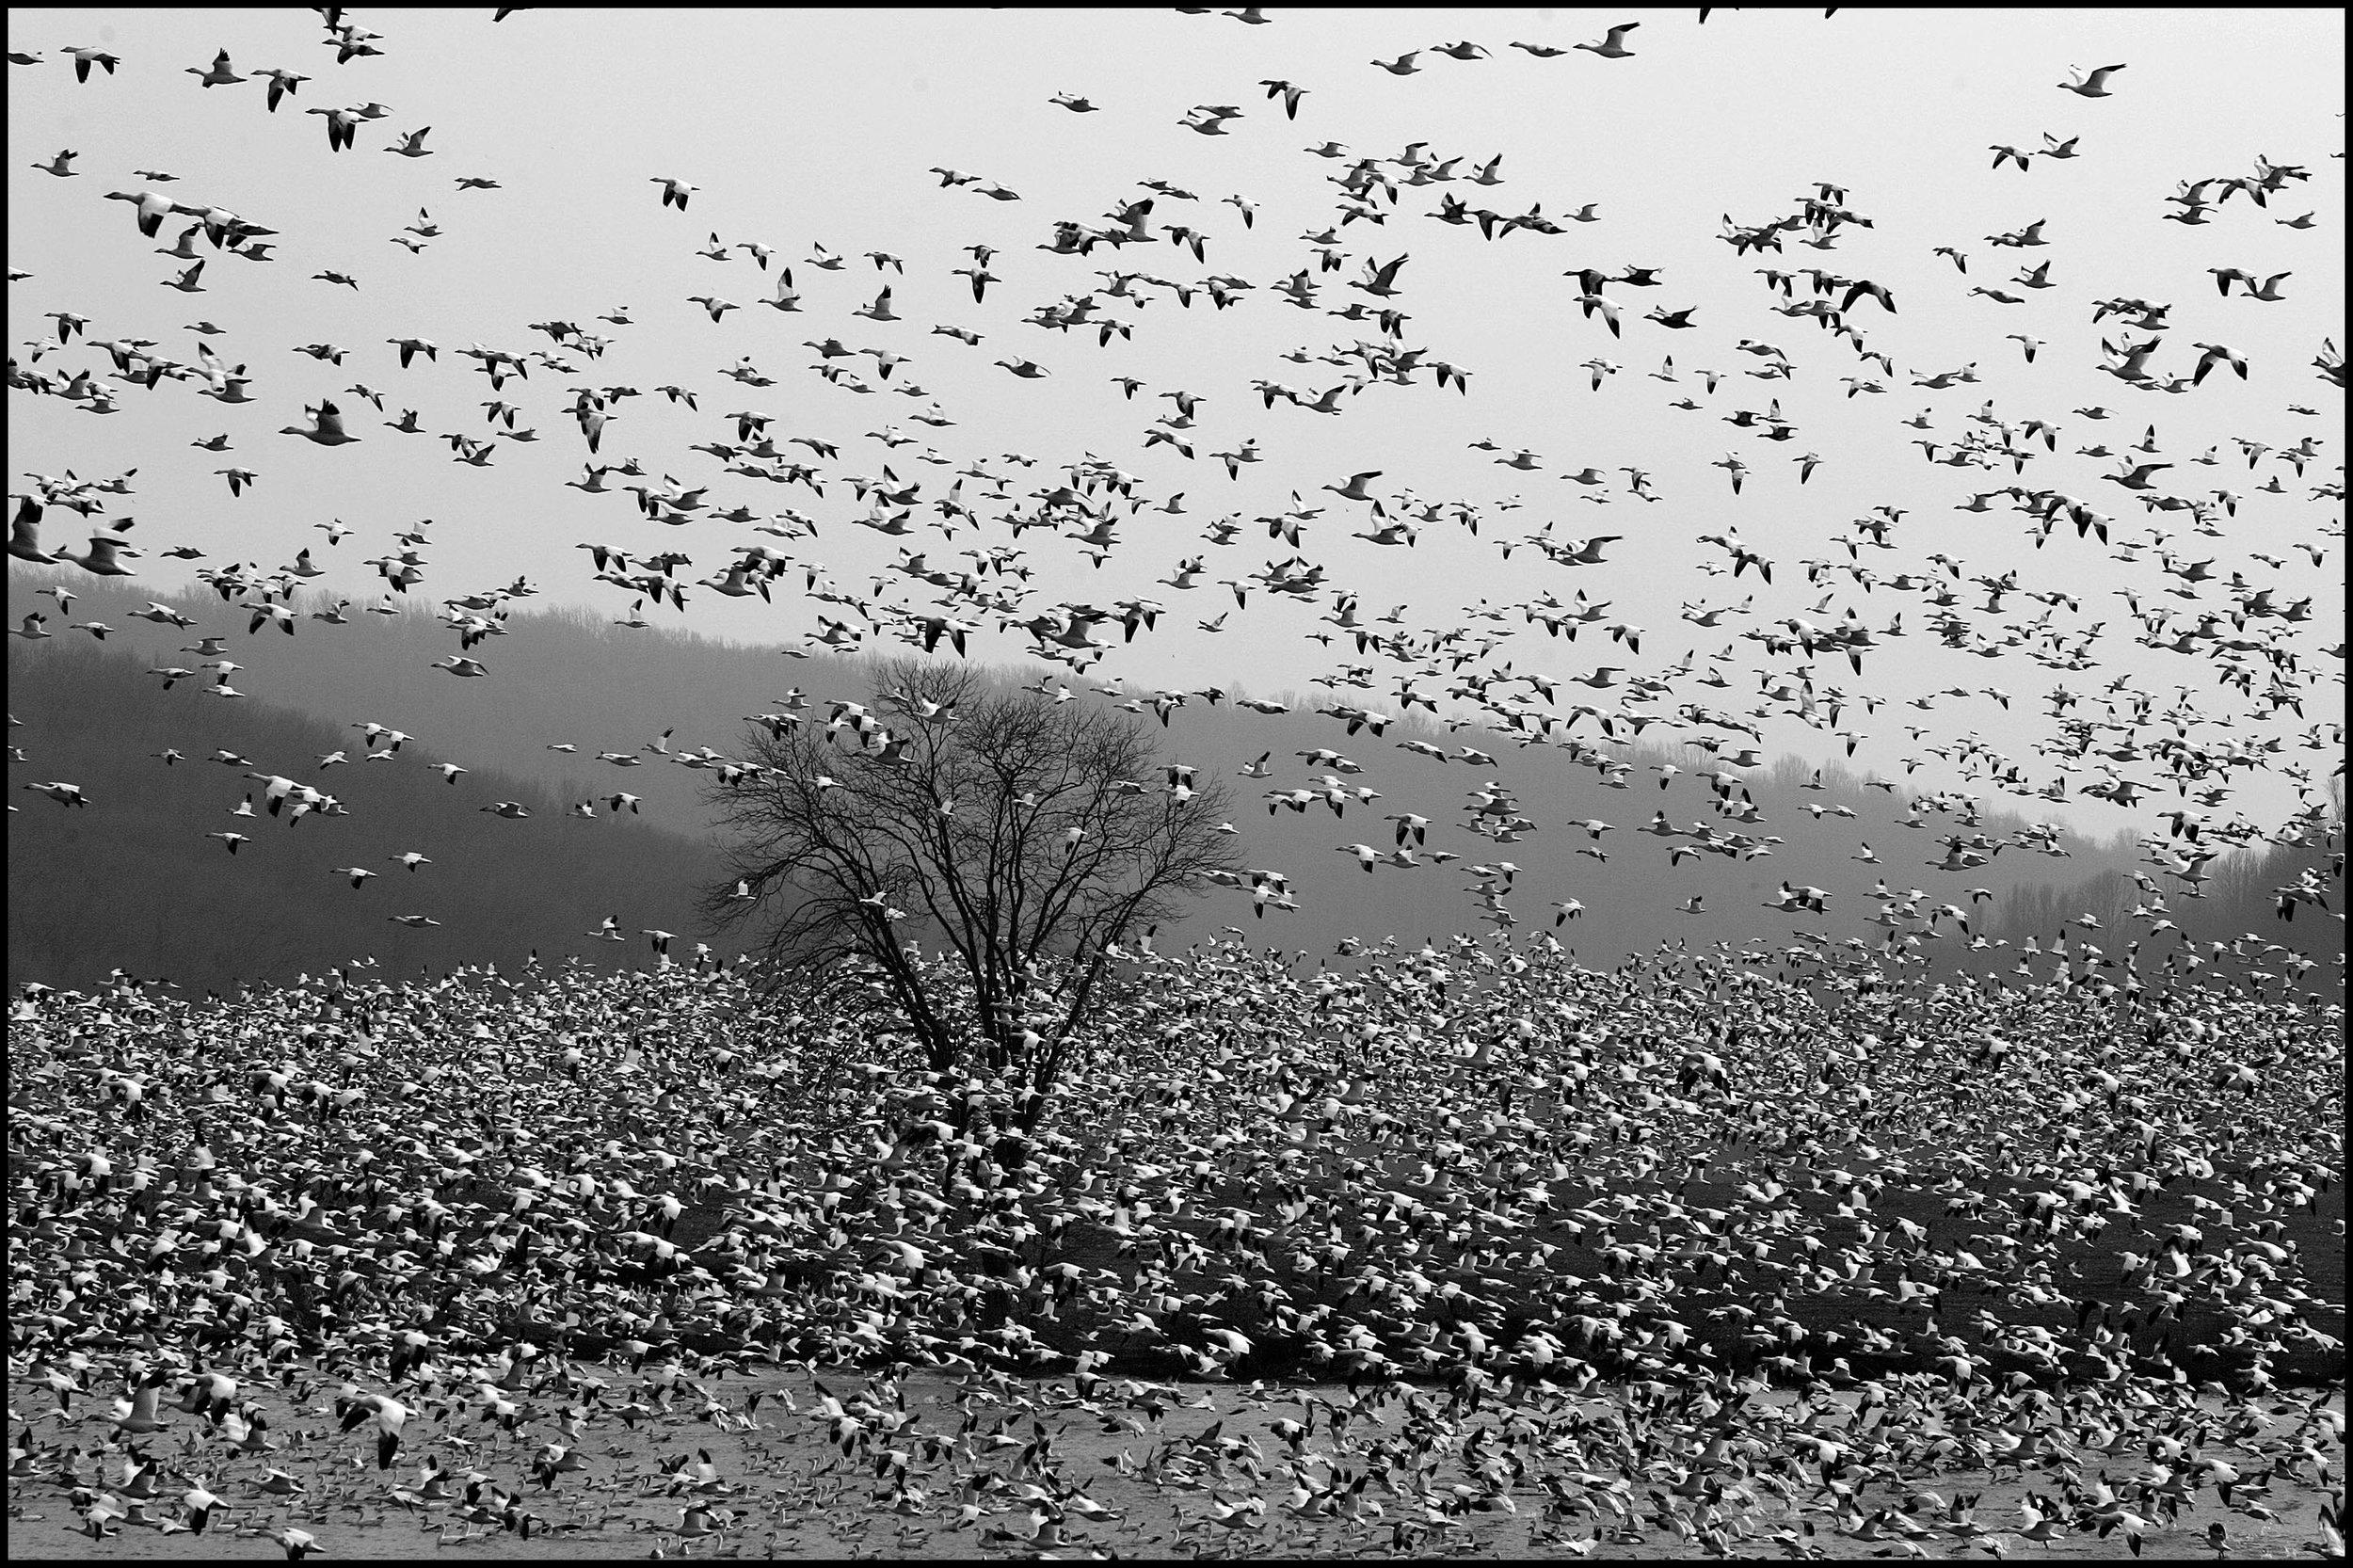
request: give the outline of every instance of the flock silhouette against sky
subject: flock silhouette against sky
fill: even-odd
[[[1785,157],[1727,129],[1738,104],[1680,104],[1720,192],[1586,170],[1622,158],[1465,141],[1449,121],[1666,102],[1730,53],[1884,50],[1883,72],[1917,70],[1930,33],[1866,15],[1667,16],[1576,39],[1470,38],[1343,65],[1326,19],[1221,12],[1122,19],[1118,26],[1215,64],[1172,114],[1098,80],[997,107],[1022,126],[973,124],[931,79],[808,103],[805,146],[778,171],[735,142],[724,86],[629,133],[520,82],[497,117],[452,91],[503,51],[570,58],[593,31],[521,11],[457,45],[433,27],[409,50],[337,13],[311,75],[274,62],[305,40],[268,23],[184,66],[41,42],[19,17],[16,125],[91,131],[13,178],[19,225],[14,427],[40,463],[15,502],[14,555],[155,582],[153,616],[200,634],[156,674],[189,694],[297,697],[301,642],[365,614],[440,614],[456,645],[418,678],[493,681],[510,611],[592,602],[625,628],[679,623],[802,655],[890,647],[1065,664],[1067,690],[1160,714],[1268,682],[1321,684],[1341,737],[1414,712],[1489,730],[1622,786],[1624,742],[1674,740],[1705,749],[1673,796],[1751,823],[1678,831],[1699,851],[1768,847],[1753,770],[1778,748],[2077,828],[2146,827],[2191,861],[2316,821],[2336,748],[2339,494],[2320,403],[2341,380],[2333,268],[2306,264],[2338,189],[2326,111],[2285,122],[2320,150],[2285,152],[2233,120],[2132,107],[2133,66],[2022,59],[2018,32],[1951,62],[1986,125],[1906,124],[1884,149],[1780,180]],[[1455,775],[1401,757],[1355,781],[1403,812],[1492,829]],[[907,42],[908,18],[813,18],[793,69],[863,27],[869,50]],[[292,758],[255,770],[271,804],[326,806],[332,782]],[[647,48],[611,90],[663,85],[671,58],[632,17],[611,42]],[[16,636],[105,635],[71,616],[71,574]],[[1683,176],[1659,119],[1601,127]],[[1027,23],[957,15],[907,58]],[[2308,18],[2264,12],[2248,29],[2268,61]],[[2165,99],[2182,46],[2160,35],[2139,78]],[[1962,871],[1988,847],[1947,833],[1921,862]],[[1833,150],[1801,108],[1782,139],[1817,159]],[[965,136],[953,162],[870,168]],[[1324,767],[1268,796],[1331,795]],[[843,226],[885,200],[876,244]],[[634,758],[634,735],[565,742]],[[785,670],[825,700],[822,663]],[[2229,43],[2201,70],[2233,81]]]
[[[2121,1538],[2238,1551],[2341,1550],[2342,1403],[2281,1393],[2284,1375],[2342,1377],[2342,969],[2245,936],[2270,969],[2225,983],[2176,919],[2232,850],[2306,854],[2276,918],[2343,920],[2342,15],[2334,12],[10,12],[11,636],[32,645],[133,633],[74,613],[91,577],[133,582],[172,649],[148,675],[188,705],[304,701],[304,650],[372,616],[437,618],[450,645],[412,674],[504,702],[501,648],[552,604],[738,641],[756,722],[886,766],[940,712],[846,683],[853,652],[1027,665],[1035,702],[1109,703],[1166,735],[1142,792],[1232,782],[1240,845],[1267,815],[1328,811],[1366,876],[1466,872],[1481,936],[1352,942],[1311,975],[1248,945],[1297,904],[1285,867],[1223,877],[1233,930],[1176,954],[1141,943],[1050,1112],[975,1068],[920,1073],[850,987],[729,965],[622,911],[581,941],[647,943],[648,970],[609,978],[564,962],[397,982],[400,939],[437,921],[434,822],[389,862],[353,865],[325,841],[339,767],[440,768],[451,810],[522,819],[392,711],[336,714],[351,744],[321,758],[171,750],[149,765],[220,771],[219,879],[260,834],[313,833],[319,873],[383,904],[386,959],[202,1006],[122,976],[92,996],[31,985],[11,1003],[11,1501],[38,1496],[98,1545],[134,1525],[357,1555],[397,1509],[443,1534],[730,1550],[824,1490],[791,1443],[840,1453],[901,1551],[1196,1547],[1967,1551]],[[1784,913],[1868,912],[1874,936],[1779,954],[1679,952],[1593,973],[1552,933],[1609,914],[1510,858],[1534,834],[1650,860],[1694,916],[1768,867]],[[1935,942],[1985,946],[1986,866],[2125,826],[2141,837],[2130,929],[2081,917],[2000,979],[1945,972]],[[1781,863],[1773,817],[1832,808],[1765,773],[1781,754],[1859,771],[1907,814],[1829,864]],[[633,812],[632,767],[756,780],[743,737],[648,733],[620,693],[611,730],[551,743],[614,776],[576,815]],[[11,727],[12,808],[104,822],[138,804],[45,771],[36,726]],[[1228,757],[1189,752],[1186,711],[1226,703],[1318,724],[1316,743]],[[1532,821],[1513,785],[1541,769],[1627,792],[1616,820]],[[1279,1419],[1261,1383],[1190,1433],[1176,1387],[1301,1372],[1332,1382]],[[1053,1447],[1086,1421],[1121,1445],[1093,1476]],[[698,1424],[768,1483],[674,1454]],[[780,1366],[883,1368],[848,1401]],[[1161,1534],[1089,1494],[1177,1499]]]

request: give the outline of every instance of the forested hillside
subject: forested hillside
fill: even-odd
[[[566,802],[543,783],[479,767],[450,783],[429,764],[441,755],[411,741],[387,760],[370,760],[360,733],[271,702],[212,698],[186,680],[166,693],[139,656],[75,639],[72,646],[9,647],[10,740],[28,760],[13,766],[8,835],[8,981],[87,986],[118,966],[142,977],[168,976],[192,994],[247,980],[290,981],[299,972],[373,955],[392,974],[489,961],[511,967],[535,948],[547,955],[579,952],[606,962],[648,962],[648,927],[693,936],[696,884],[712,873],[712,858],[696,840],[599,810],[600,821],[566,816]],[[341,798],[350,814],[269,815],[255,773],[291,777]],[[22,787],[53,780],[78,785],[88,805],[61,805]],[[616,915],[627,943],[593,942],[585,934]],[[530,816],[513,821],[479,808],[498,801],[519,802]],[[410,928],[390,918],[413,913],[440,923]],[[339,867],[374,871],[357,890]],[[430,860],[411,870],[393,857],[413,850]],[[246,834],[232,854],[216,833]],[[349,760],[321,767],[320,760],[340,750]],[[252,818],[231,814],[250,799]]]
[[[1997,931],[2013,948],[2031,938],[2045,945],[2063,933],[2119,952],[2129,940],[2141,942],[2144,967],[2161,965],[2170,952],[2186,968],[2191,958],[2234,979],[2281,982],[2336,995],[2342,991],[2345,939],[2344,813],[2341,794],[2301,842],[2270,842],[2219,853],[2194,882],[2170,874],[2153,859],[2129,870],[2107,869],[2076,882],[2025,884],[2016,888]],[[2303,884],[2320,887],[2326,904],[2281,897],[2282,890]],[[2158,852],[2174,853],[2195,846],[2172,838]]]
[[[584,610],[517,615],[470,650],[490,673],[460,680],[429,670],[458,640],[421,600],[390,616],[346,608],[340,626],[308,618],[329,601],[305,596],[292,641],[198,586],[164,598],[199,623],[185,630],[134,617],[155,591],[76,574],[74,615],[113,628],[102,649],[79,632],[12,648],[11,673],[47,671],[47,685],[20,680],[17,778],[79,782],[97,805],[84,813],[23,795],[17,823],[58,834],[132,799],[191,802],[137,845],[139,864],[205,871],[200,887],[233,871],[248,888],[282,874],[351,894],[322,868],[360,863],[392,874],[331,908],[440,964],[568,941],[616,911],[623,926],[696,933],[683,885],[703,875],[709,772],[676,765],[696,747],[742,756],[752,716],[802,704],[822,724],[832,697],[872,699],[871,669],[858,656],[792,659],[681,632],[617,627]],[[1553,930],[1591,964],[1675,942],[1783,945],[1801,932],[1881,942],[1879,888],[2002,921],[2013,888],[2131,869],[2131,845],[2022,835],[2032,815],[1997,792],[1944,798],[1798,758],[1743,770],[1728,800],[1700,776],[1720,766],[1705,751],[1667,741],[1606,737],[1586,718],[1541,746],[1476,728],[1453,729],[1419,710],[1374,735],[1312,711],[1363,694],[1340,688],[1255,693],[1206,669],[1183,680],[1191,695],[1160,724],[1146,689],[1111,688],[1042,665],[998,678],[1074,690],[1076,701],[1129,703],[1176,760],[1227,785],[1243,864],[1285,873],[1301,907],[1256,917],[1247,892],[1214,891],[1162,943],[1239,923],[1257,940],[1326,955],[1345,937],[1418,941],[1497,919],[1476,889],[1495,886],[1516,930]],[[248,781],[202,760],[222,745],[344,797],[356,815],[259,834],[234,862],[203,833],[223,828]],[[204,973],[235,972],[234,953],[267,953],[255,967],[313,964],[307,923],[263,912],[212,934],[177,931],[160,947],[151,900],[141,900],[144,952],[213,952]],[[464,874],[477,917],[468,931],[501,934],[528,924],[517,875],[581,877],[589,920],[469,948],[448,909],[423,902],[434,875]],[[119,778],[98,746],[59,749],[56,720],[118,712],[153,735],[134,757],[177,745],[190,761]],[[201,664],[185,648],[224,632],[244,699],[214,699],[208,672],[167,691],[146,669]],[[315,758],[340,748],[359,760],[368,721],[409,733],[401,761],[315,770]],[[1471,796],[1498,790],[1533,826],[1500,843],[1472,831]],[[1701,824],[1756,840],[1754,857],[1689,851],[1690,840],[1645,833],[1659,813],[1680,832]],[[1269,808],[1266,793],[1315,787],[1324,777],[1377,792],[1371,802]],[[1430,819],[1406,843],[1419,863],[1361,870],[1354,844],[1393,854],[1403,813]],[[1832,892],[1824,912],[1787,914],[1769,907],[1785,876]],[[1964,872],[1935,869],[1955,836],[1998,844],[1988,862]],[[443,928],[406,932],[384,922],[391,896],[410,894]],[[604,819],[616,792],[640,796],[634,823],[568,821],[562,812],[584,800]],[[277,845],[367,836],[370,854],[285,856]],[[39,572],[11,573],[10,615],[49,607]],[[81,702],[61,661],[106,673],[104,702]],[[438,862],[413,876],[380,856],[412,847]],[[533,817],[515,823],[479,812],[497,799],[523,799]],[[1955,957],[1968,938],[1945,921],[1925,942]],[[471,769],[452,786],[411,758],[423,755]],[[1243,696],[1276,696],[1292,711],[1271,716],[1238,706]],[[1611,788],[1593,760],[1606,756],[1631,766]],[[44,840],[30,837],[23,855],[38,867]],[[1405,742],[1439,747],[1452,761],[1405,748]],[[1239,776],[1264,754],[1266,777]]]

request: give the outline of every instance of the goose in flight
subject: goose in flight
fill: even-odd
[[[1409,812],[1393,815],[1383,820],[1396,823],[1396,844],[1402,847],[1410,834],[1417,845],[1426,845],[1426,829],[1432,819]]]
[[[197,75],[204,88],[241,83],[248,79],[233,72],[229,52],[224,47],[217,54],[210,67],[186,67],[184,73]]]
[[[110,77],[120,62],[120,58],[99,48],[67,46],[66,52],[72,56],[77,82],[88,83],[91,65],[101,66]]]
[[[133,569],[120,564],[120,556],[125,553],[136,555],[137,552],[128,550],[120,536],[115,534],[95,534],[90,536],[87,552],[81,554],[59,551],[53,559],[72,563],[95,575],[117,577],[134,575]]]
[[[174,211],[176,204],[168,199],[151,191],[119,192],[108,193],[105,199],[130,201],[136,205],[135,220],[140,232],[149,237],[157,237],[164,218]],[[191,226],[189,232],[193,233],[198,226]]]
[[[273,114],[283,98],[296,95],[299,86],[312,78],[280,69],[264,69],[256,72],[256,76],[267,79],[269,85],[266,90],[266,109]]]
[[[342,1432],[348,1433],[366,1424],[376,1432],[376,1455],[378,1470],[389,1470],[398,1450],[403,1428],[410,1414],[408,1408],[387,1395],[372,1394],[338,1403]],[[391,919],[415,927],[440,924],[423,916],[394,916]]]
[[[1593,53],[1601,57],[1614,59],[1632,57],[1633,52],[1624,46],[1624,39],[1639,26],[1640,23],[1620,24],[1609,28],[1603,40],[1575,44],[1574,48]]]
[[[2068,66],[2070,80],[2056,85],[2061,88],[2088,98],[2101,98],[2111,96],[2106,84],[2111,74],[2127,68],[2121,63],[2097,68],[2088,75],[2073,65]]]
[[[338,107],[314,107],[304,112],[308,115],[326,119],[330,152],[349,150],[355,143],[357,127],[361,118],[350,109]]]
[[[168,1424],[160,1418],[160,1403],[163,1387],[168,1376],[164,1368],[158,1368],[122,1398],[115,1400],[107,1423],[120,1435],[147,1435],[164,1430]]]
[[[1365,264],[1365,280],[1352,282],[1350,286],[1382,298],[1392,298],[1400,293],[1393,285],[1398,272],[1411,257],[1401,254],[1395,261],[1377,266],[1369,259]]]
[[[13,517],[8,550],[9,556],[35,564],[55,564],[59,558],[56,553],[42,552],[39,539],[39,526],[42,508],[26,496]]]
[[[2225,345],[2201,343],[2191,345],[2201,351],[2201,356],[2192,377],[2192,385],[2201,384],[2209,372],[2217,364],[2225,364],[2234,371],[2241,379],[2246,379],[2249,374],[2249,366],[2246,358]]]
[[[360,439],[348,433],[344,427],[341,412],[332,402],[323,401],[314,408],[305,406],[305,416],[312,421],[308,425],[292,425],[281,427],[280,433],[301,436],[316,444],[329,447],[357,443]]]

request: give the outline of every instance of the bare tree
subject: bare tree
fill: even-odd
[[[731,838],[728,880],[710,890],[704,907],[722,925],[776,910],[764,947],[770,958],[802,967],[862,958],[888,986],[936,1073],[956,1066],[973,1048],[1037,1098],[1051,1088],[1083,1029],[1117,946],[1173,915],[1217,872],[1236,869],[1216,824],[1230,808],[1222,787],[1158,760],[1149,731],[1123,713],[999,687],[968,667],[906,659],[876,665],[874,707],[837,702],[827,714],[773,715],[747,742],[752,769],[711,791],[718,821]],[[936,931],[952,961],[927,963],[915,938]]]

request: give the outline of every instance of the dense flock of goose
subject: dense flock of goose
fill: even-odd
[[[1049,1105],[978,1070],[927,1075],[860,1003],[856,976],[786,979],[640,931],[657,966],[401,980],[372,959],[200,1006],[121,973],[90,994],[28,985],[10,1003],[10,1507],[99,1544],[158,1531],[268,1539],[293,1557],[412,1550],[404,1525],[591,1552],[817,1549],[792,1532],[812,1518],[872,1516],[861,1545],[1045,1555],[1262,1550],[1899,1554],[2118,1540],[2171,1551],[2342,1553],[2342,954],[2331,969],[2259,936],[2191,940],[2176,901],[2233,849],[2304,851],[2314,866],[2272,891],[2279,918],[2342,921],[2342,471],[2320,408],[2346,381],[2335,339],[2315,331],[2309,380],[2221,323],[2296,304],[2298,271],[2240,264],[2264,247],[2332,243],[2297,209],[2342,168],[2264,156],[2148,193],[2159,220],[2211,232],[2194,309],[2073,272],[2063,211],[1896,264],[1834,181],[1758,200],[1716,234],[1784,319],[1760,342],[1678,293],[1676,268],[1590,264],[1597,204],[1502,198],[1507,153],[1318,143],[1323,206],[1291,211],[1141,179],[1097,216],[1041,218],[1026,257],[941,220],[936,251],[837,250],[801,235],[723,235],[694,168],[599,169],[597,201],[642,201],[710,268],[708,291],[639,308],[565,298],[499,346],[428,337],[370,306],[348,237],[306,232],[298,200],[249,216],[167,169],[32,164],[40,220],[152,247],[194,296],[294,261],[282,287],[332,295],[356,346],[198,320],[184,344],[138,336],[138,312],[97,296],[44,312],[8,362],[12,420],[210,400],[232,508],[267,506],[273,456],[408,449],[492,470],[577,438],[600,536],[549,552],[548,577],[586,576],[646,616],[758,600],[815,625],[781,651],[817,660],[888,644],[958,658],[1003,647],[1064,666],[1039,701],[1104,700],[1168,728],[1225,687],[1102,679],[1188,622],[1200,637],[1305,616],[1328,671],[1329,744],[1295,754],[1178,761],[1121,787],[1187,799],[1203,775],[1267,781],[1255,806],[1389,811],[1374,841],[1336,845],[1369,875],[1465,860],[1486,936],[1341,944],[1347,968],[1254,951],[1234,929],[1112,954],[1131,982]],[[149,673],[223,701],[265,683],[310,639],[435,598],[457,644],[430,668],[492,687],[530,576],[449,585],[428,520],[344,577],[346,523],[266,568],[175,538],[166,460],[99,475],[35,471],[13,501],[11,572],[34,568],[27,644],[116,629],[72,617],[75,579],[195,571],[141,616],[195,639]],[[1579,235],[1550,307],[1594,352],[1556,371],[1565,396],[1673,395],[1655,418],[1729,425],[1734,450],[1679,473],[1481,439],[1486,465],[1557,487],[1538,498],[1415,491],[1412,453],[1346,474],[1301,472],[1292,434],[1380,400],[1477,397],[1484,368],[1417,339],[1407,309],[1433,220],[1446,245],[1540,246]],[[1574,888],[1520,877],[1506,847],[1544,830],[1663,872],[1771,856],[1768,732],[1955,781],[1878,779],[1934,849],[1865,844],[1846,867],[1789,866],[1769,907],[1874,907],[1875,936],[1776,952],[1663,951],[1605,972],[1579,966],[1550,933],[1589,911]],[[383,265],[427,267],[452,232],[502,223],[498,149],[373,100],[367,72],[402,45],[328,7],[312,75],[219,51],[143,104],[220,88],[323,120],[332,158],[415,193]],[[1990,946],[1972,883],[2001,850],[2061,856],[2056,820],[1989,833],[1983,818],[2089,801],[2151,826],[2131,930],[2085,918],[1995,979],[1937,972],[1944,926]],[[1920,389],[1905,421],[1970,529],[1925,515],[1919,488],[1801,537],[1759,493],[1794,493],[1843,453],[1799,424],[1800,392],[1831,381],[1849,408]],[[1984,360],[1903,362],[1885,326],[1904,311],[1990,323],[2067,287],[2111,396],[2069,410],[1983,398],[1993,344],[2047,373],[2076,349],[1991,333]],[[330,769],[415,765],[397,714],[352,716],[359,757],[253,758],[215,750],[234,778],[219,874],[243,845],[346,810]],[[1092,376],[1173,485],[1090,452],[996,453],[951,434],[1025,383]],[[1361,66],[1424,71],[1641,71],[1652,51],[1721,46],[1707,11],[1556,44],[1466,39]],[[2128,97],[2130,64],[2068,69],[2029,146],[2014,126],[1970,177],[2030,185],[2103,151],[2103,101]],[[1232,310],[1316,341],[1239,377],[1164,386],[1113,357]],[[824,728],[849,767],[891,767],[925,705],[871,692],[801,693],[755,717],[770,733]],[[1670,659],[1611,597],[1630,592],[1657,529],[1738,596],[1680,606],[1690,636],[1725,644]],[[1162,133],[1241,139],[1257,121],[1321,137],[1315,81],[1229,82]],[[379,872],[315,847],[391,926],[430,927],[432,827]],[[725,392],[599,382],[607,357],[661,334],[732,360]],[[1515,766],[1584,768],[1652,808],[1538,823],[1505,782]],[[10,37],[9,66],[104,99],[152,63]],[[726,788],[763,765],[708,743],[563,741],[615,769],[678,764]],[[2201,452],[2161,438],[2176,398],[2271,389],[2261,423]],[[1504,585],[1435,626],[1392,564],[1431,555]],[[1216,224],[1302,226],[1293,263],[1247,279],[1212,268]],[[1929,642],[1979,677],[1920,691],[1871,678]],[[650,399],[702,422],[688,451],[629,449]],[[1972,546],[1982,513],[2013,515],[2033,543],[2026,566],[1992,564]],[[1209,519],[1219,488],[1282,471],[1289,504]],[[1279,870],[1224,877],[1260,917],[1297,906]],[[1004,183],[943,165],[938,200],[1023,201]],[[1177,537],[1173,565],[1127,598],[1088,590]],[[458,809],[528,816],[433,758]],[[28,777],[26,811],[127,804]],[[1630,742],[1670,736],[1696,750],[1645,776]],[[1051,105],[1086,119],[1134,81],[1063,92]],[[1184,8],[1193,25],[1279,23],[1261,8]],[[972,408],[921,383],[1003,372]],[[1950,705],[1991,699],[2016,728],[1968,728]],[[806,371],[783,364],[776,318],[800,314]],[[2216,977],[2218,951],[2272,960],[2253,979]],[[946,319],[1037,296],[1016,325]],[[12,728],[11,760],[40,776],[41,735]],[[1450,744],[1387,732],[1418,707]],[[580,816],[634,811],[622,791],[575,803]],[[1899,759],[1880,709],[1917,711]],[[552,19],[501,9],[492,43]],[[1236,548],[1263,531],[1274,556],[1250,571]]]
[[[2343,1404],[2274,1377],[2342,1363],[2342,1016],[2187,982],[2134,1002],[2049,975],[2030,984],[1798,984],[1737,963],[1666,952],[1605,974],[1577,966],[1549,936],[1373,950],[1360,973],[1302,972],[1233,933],[1179,954],[1135,953],[1138,986],[1042,1117],[990,1074],[911,1072],[852,1004],[704,958],[615,979],[581,966],[392,983],[360,967],[200,1007],[125,978],[90,996],[36,988],[12,1006],[12,1488],[88,1534],[234,1528],[345,1552],[399,1552],[410,1528],[600,1544],[770,1546],[824,1508],[945,1550],[964,1528],[1008,1549],[1466,1547],[1508,1525],[1528,1548],[1847,1549],[1857,1541],[1975,1549],[2125,1535],[2277,1552],[2311,1536],[2339,1552]],[[698,1489],[677,1466],[725,1433],[744,1467]],[[1973,1513],[1964,1496],[2009,1480],[2018,1503]]]

